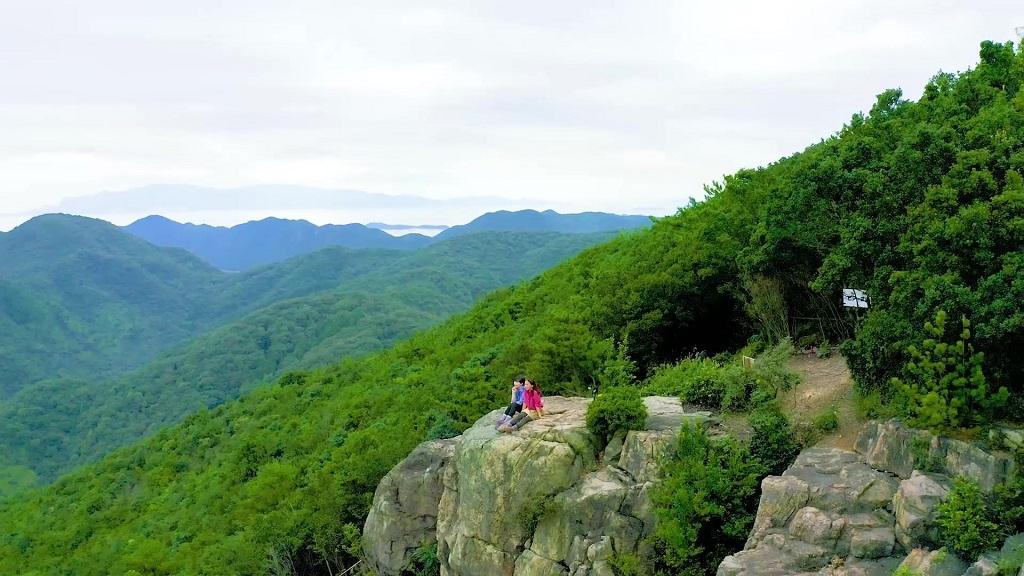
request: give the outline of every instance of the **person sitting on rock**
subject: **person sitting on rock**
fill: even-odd
[[[510,404],[502,416],[498,420],[495,426],[497,428],[510,421],[517,414],[522,411],[523,407],[526,377],[521,375],[512,382],[512,395]]]
[[[528,422],[542,418],[544,415],[544,409],[541,392],[539,388],[533,380],[527,379],[525,384],[524,401],[524,410],[511,419],[508,423],[502,425],[499,429],[503,432],[510,432],[518,430]]]

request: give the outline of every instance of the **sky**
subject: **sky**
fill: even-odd
[[[1015,26],[1024,26],[1024,6],[1018,1],[775,1],[771,2],[553,1],[318,2],[310,1],[1,1],[5,4],[0,31],[0,230],[7,230],[34,215],[57,210],[100,217],[122,224],[154,212],[184,221],[231,224],[270,215],[308,219],[316,223],[370,221],[412,224],[457,224],[487,210],[527,208],[663,215],[702,195],[703,185],[742,168],[762,166],[837,132],[854,112],[868,110],[879,92],[897,86],[914,99],[937,71],[957,72],[974,65],[980,40],[1015,41]]]

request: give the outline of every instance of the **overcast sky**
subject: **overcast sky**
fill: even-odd
[[[625,2],[579,1],[452,2],[114,1],[4,1],[0,39],[0,229],[8,229],[34,214],[58,209],[125,222],[146,212],[226,225],[273,213],[317,222],[378,221],[458,223],[474,210],[525,207],[665,214],[701,193],[703,184],[743,167],[760,166],[838,131],[854,111],[869,109],[877,92],[896,86],[915,99],[934,72],[963,70],[975,64],[980,40],[1015,40],[1014,26],[1024,26],[1022,2],[988,1]],[[250,207],[224,198],[245,198],[246,191],[216,191],[262,185],[298,186],[430,198],[403,212],[390,203],[350,210],[340,201],[321,206],[266,201]],[[193,184],[188,202],[167,205],[167,184]],[[452,198],[480,197],[470,210]],[[121,210],[111,198],[133,198]]]

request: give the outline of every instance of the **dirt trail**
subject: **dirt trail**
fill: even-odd
[[[794,424],[801,423],[813,425],[815,418],[834,407],[838,415],[839,428],[823,437],[814,445],[824,447],[833,447],[852,450],[862,422],[857,416],[854,400],[853,382],[845,360],[841,355],[834,354],[828,358],[820,359],[815,356],[799,354],[789,361],[789,368],[801,376],[801,383],[782,395],[781,402],[783,409]]]

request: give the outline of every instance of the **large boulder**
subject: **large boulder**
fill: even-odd
[[[378,573],[386,575],[397,574],[408,564],[411,554],[421,546],[435,541],[436,523],[438,507],[443,491],[443,476],[458,443],[457,439],[424,442],[384,477],[376,489],[373,503],[364,526],[364,549],[368,561]]]
[[[493,425],[499,413],[488,414],[451,443],[451,454],[442,467],[431,467],[431,497],[424,497],[426,512],[417,509],[424,519],[419,531],[390,529],[399,522],[383,512],[399,510],[387,503],[399,499],[403,489],[379,488],[364,532],[368,555],[382,576],[398,576],[424,535],[436,543],[443,576],[614,576],[607,560],[616,553],[641,553],[644,540],[654,529],[654,515],[648,493],[658,476],[659,464],[666,456],[684,419],[703,426],[710,422],[710,413],[685,413],[676,398],[645,398],[649,415],[645,429],[618,435],[608,447],[602,445],[584,424],[589,399],[546,397],[547,416],[511,433],[498,432]],[[403,461],[388,475],[419,474],[419,467]]]
[[[926,467],[950,477],[964,476],[974,479],[984,491],[990,491],[997,485],[1010,479],[1015,472],[1015,464],[1011,455],[988,452],[972,444],[958,440],[937,436],[927,431],[907,427],[900,420],[895,419],[884,422],[872,421],[863,427],[856,442],[856,449],[870,466],[893,473],[903,479],[908,479],[915,469]]]
[[[949,479],[943,476],[934,474],[925,474],[918,471],[913,471],[910,478],[902,481],[893,501],[893,506],[896,519],[896,537],[902,546],[907,549],[918,547],[938,547],[938,528],[935,523],[938,506],[948,497],[951,487]]]
[[[892,557],[895,547],[895,520],[889,508],[899,484],[897,477],[873,469],[854,453],[838,449],[812,448],[803,451],[791,467],[781,476],[768,477],[762,483],[762,494],[753,529],[744,550],[726,558],[719,567],[718,576],[780,576],[794,574],[845,574],[886,575],[891,573],[894,563]]]

